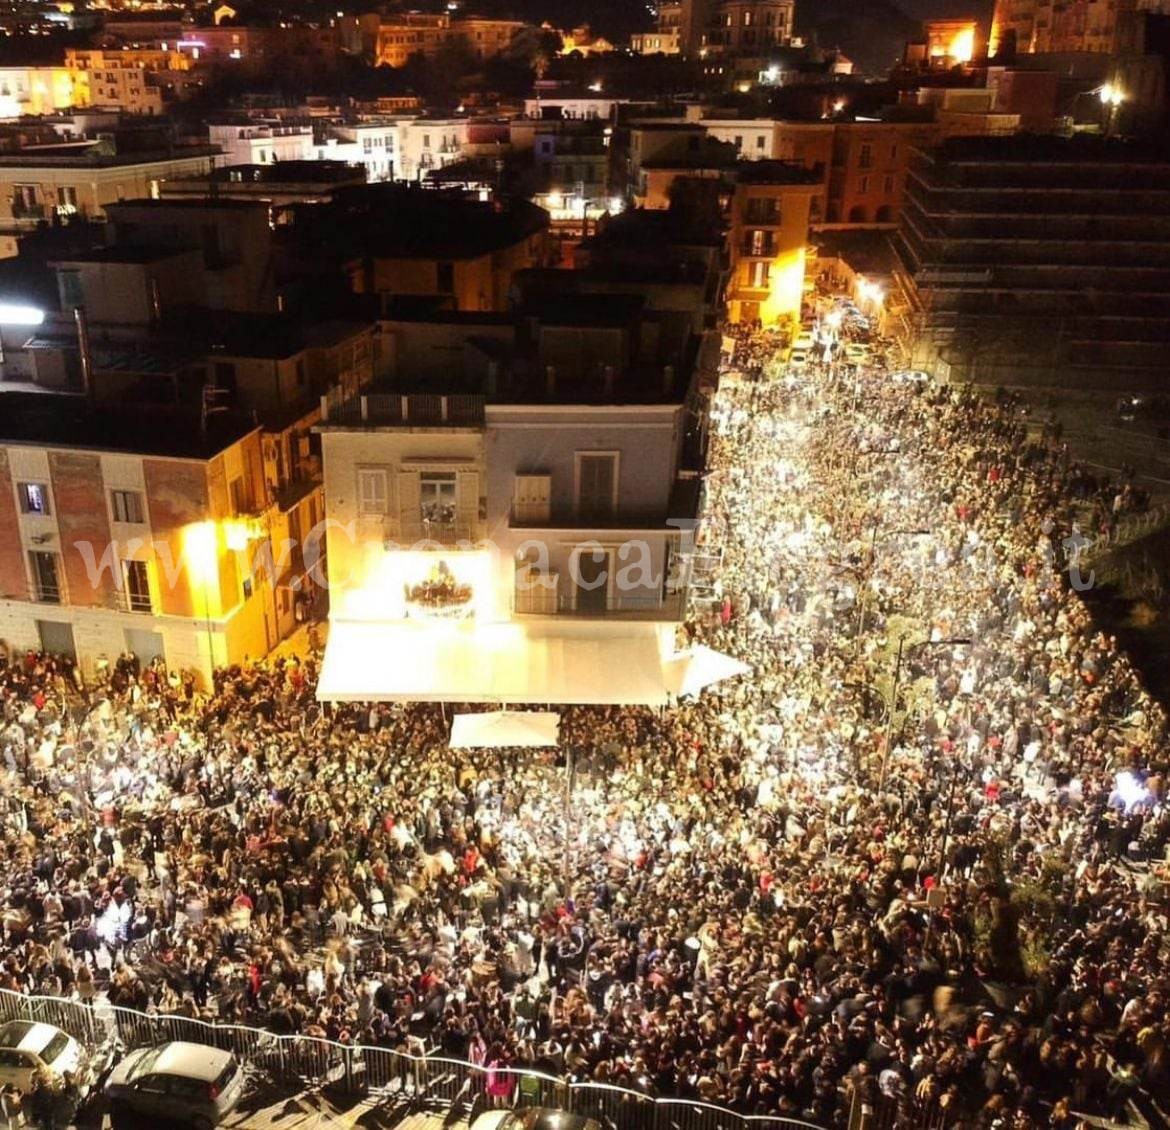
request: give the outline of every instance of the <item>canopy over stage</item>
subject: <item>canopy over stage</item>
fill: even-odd
[[[672,695],[673,624],[581,621],[560,619],[517,623],[442,622],[438,623],[332,621],[317,691],[320,701],[419,701],[574,704],[665,705]]]
[[[526,704],[666,705],[671,699],[749,670],[745,665],[703,647],[674,653],[674,626],[666,623],[608,622],[559,619],[501,623],[462,621],[439,623],[332,621],[317,692],[318,700],[339,702],[404,701],[484,702]]]
[[[554,712],[495,711],[479,714],[458,714],[454,716],[449,744],[450,748],[528,748],[554,747],[558,744],[560,715]]]

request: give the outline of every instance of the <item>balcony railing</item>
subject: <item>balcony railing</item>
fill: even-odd
[[[485,397],[476,395],[397,394],[371,393],[345,399],[335,391],[322,397],[322,422],[346,425],[358,425],[418,427],[483,427]]]
[[[386,523],[386,538],[396,542],[404,548],[422,542],[434,542],[446,547],[456,547],[461,543],[474,543],[479,533],[477,524],[467,521],[457,519],[449,522],[419,520],[391,520]]]
[[[760,242],[745,240],[741,246],[741,256],[745,257],[774,258],[777,252],[777,246],[774,241],[768,240]]]
[[[32,588],[32,599],[36,602],[42,603],[57,604],[63,603],[63,588],[59,583],[34,581]]]
[[[606,593],[603,598],[591,591],[579,590],[571,585],[563,590],[559,588],[545,588],[537,584],[533,587],[515,591],[513,597],[513,611],[515,615],[563,616],[581,618],[614,618],[671,621],[684,619],[687,605],[686,592],[680,591],[662,596],[646,593]]]

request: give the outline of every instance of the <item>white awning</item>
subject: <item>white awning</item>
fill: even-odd
[[[450,748],[550,747],[558,744],[560,715],[552,712],[497,711],[474,714],[459,714],[454,716],[449,744]]]
[[[316,696],[323,701],[421,701],[571,704],[662,705],[669,701],[670,693],[664,678],[664,656],[669,653],[674,625],[653,623],[576,621],[565,618],[524,623],[433,623],[332,621]]]
[[[739,660],[702,645],[696,645],[669,658],[664,666],[667,689],[673,694],[680,697],[697,694],[705,688],[727,679],[750,673],[751,668]]]

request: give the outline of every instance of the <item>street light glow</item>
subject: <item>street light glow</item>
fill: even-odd
[[[29,326],[37,326],[42,324],[44,320],[44,312],[37,308],[25,305],[0,303],[0,325]]]

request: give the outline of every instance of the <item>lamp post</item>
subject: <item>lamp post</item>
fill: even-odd
[[[1106,112],[1105,131],[1105,136],[1110,137],[1113,132],[1119,108],[1125,100],[1125,94],[1118,85],[1108,82],[1099,87],[1098,96]]]
[[[869,551],[869,561],[865,571],[867,575],[871,575],[876,562],[876,548],[878,531],[880,527],[880,521],[875,518],[872,528]],[[931,531],[924,529],[894,529],[886,532],[883,541],[896,536],[929,536]],[[867,605],[859,588],[858,599],[859,611],[856,637],[859,641],[864,631]]]
[[[937,648],[941,647],[970,645],[973,641],[968,638],[949,638],[935,641],[931,640],[921,641],[906,648],[907,635],[899,638],[890,697],[889,701],[878,785],[879,789],[884,786],[888,765],[892,736],[894,714],[897,708],[903,660],[907,650],[922,648]]]

